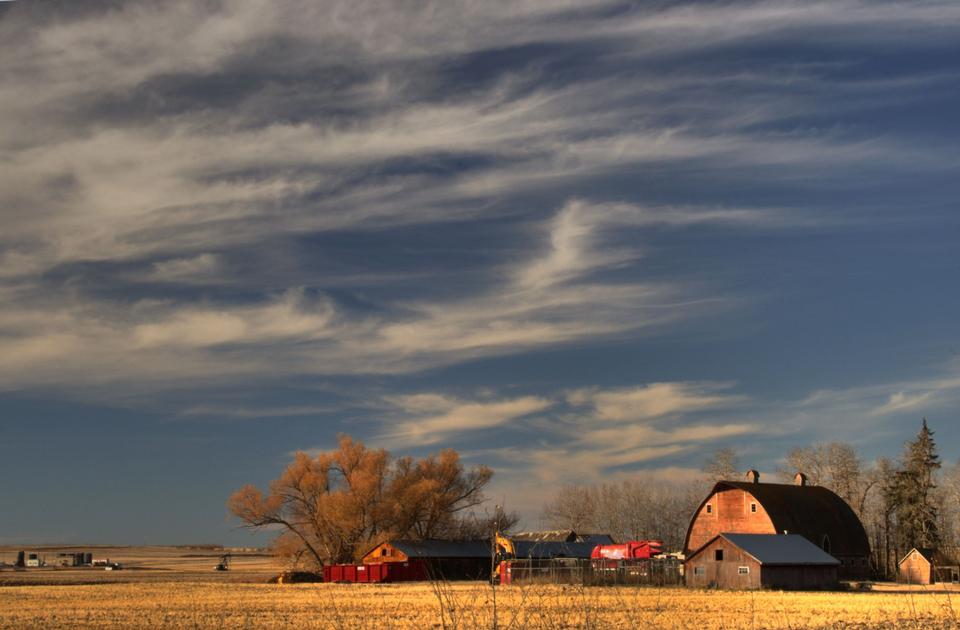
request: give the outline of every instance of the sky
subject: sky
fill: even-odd
[[[946,462],[960,458],[960,128],[960,5],[952,0],[695,2],[578,0],[339,1],[171,1],[161,2],[7,2],[0,9],[0,412],[0,542],[262,544],[270,536],[242,531],[224,508],[232,490],[276,478],[295,452],[331,449],[342,432],[398,455],[422,456],[448,447],[497,471],[488,495],[537,527],[542,505],[560,485],[626,479],[691,479],[716,448],[734,447],[744,466],[774,472],[790,448],[833,439],[852,443],[865,459],[896,455],[927,416]]]

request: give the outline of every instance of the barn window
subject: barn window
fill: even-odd
[[[706,512],[707,514],[711,514],[713,510],[712,508],[712,504],[707,504],[706,507]]]
[[[753,501],[750,505],[750,509],[751,513],[756,513],[757,511],[757,504],[754,502]]]
[[[388,550],[385,548],[384,547],[381,551],[381,556],[387,556],[388,554]]]
[[[705,575],[705,567],[701,566],[696,566],[694,569],[694,575],[701,576]]]
[[[749,566],[739,566],[738,569],[738,574],[741,575],[747,575],[750,573]]]
[[[724,557],[723,556],[723,549],[718,549],[716,550],[715,551],[715,561],[723,561]]]
[[[824,551],[831,554],[831,545],[829,537],[830,536],[824,535],[822,540],[822,544],[821,546]]]

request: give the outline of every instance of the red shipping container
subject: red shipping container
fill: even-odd
[[[424,581],[429,579],[429,575],[425,561],[420,560],[415,561],[360,565],[327,565],[323,567],[324,582],[379,583],[413,581]]]

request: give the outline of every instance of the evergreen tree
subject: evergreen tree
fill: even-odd
[[[934,490],[936,488],[935,473],[941,466],[933,436],[924,417],[922,427],[915,439],[906,443],[902,462],[888,491],[888,499],[894,507],[899,531],[899,537],[903,550],[915,547],[936,548],[940,543],[940,533],[937,525],[938,519],[938,508],[935,501]]]

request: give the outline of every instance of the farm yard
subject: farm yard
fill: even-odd
[[[496,589],[496,627],[492,588],[483,583],[429,584],[303,584],[285,585],[205,579],[187,574],[162,581],[141,581],[137,575],[122,582],[18,586],[8,585],[0,588],[0,627],[7,628],[345,628],[633,628],[954,628],[958,623],[960,592],[943,591],[889,592],[731,592],[674,588],[591,588],[542,585]]]

